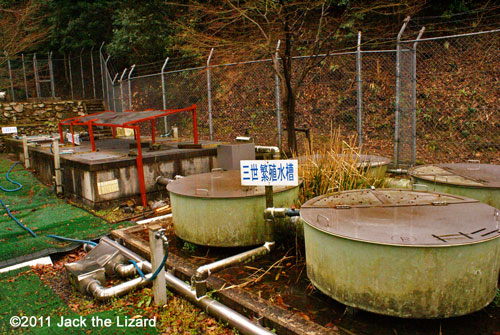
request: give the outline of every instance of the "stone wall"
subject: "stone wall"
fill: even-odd
[[[0,103],[0,126],[4,127],[9,126],[18,126],[18,134],[33,135],[57,132],[57,125],[60,120],[77,116],[85,113],[84,101],[48,101],[46,102],[6,102]]]

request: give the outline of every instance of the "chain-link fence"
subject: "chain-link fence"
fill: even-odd
[[[311,132],[315,144],[328,142],[332,129],[340,128],[344,136],[358,136],[364,152],[393,157],[397,165],[412,165],[419,162],[456,161],[476,159],[487,162],[499,163],[500,135],[500,30],[444,37],[394,41],[396,48],[389,50],[362,50],[358,41],[358,51],[308,57],[295,57],[292,61],[293,79],[307,69],[307,74],[296,92],[296,127]],[[0,63],[0,88],[8,92],[11,100],[21,100],[25,98],[54,96],[77,99],[103,99],[108,109],[115,111],[182,108],[197,104],[200,140],[229,141],[240,135],[252,136],[258,144],[286,146],[286,117],[283,105],[284,92],[270,60],[214,65],[208,62],[206,66],[182,69],[170,65],[176,61],[163,60],[149,64],[134,65],[122,70],[114,68],[112,60],[101,51],[83,52],[53,59],[50,55],[22,55]],[[156,121],[155,129],[159,137],[175,126],[183,137],[190,137],[192,133],[191,116],[180,114]],[[299,144],[305,143],[304,131],[297,134]],[[143,131],[148,135],[152,129],[149,124]]]
[[[459,162],[471,159],[500,163],[500,30],[496,31],[432,39],[421,39],[415,46],[416,58],[416,143],[417,159],[425,162],[446,161]]]
[[[45,54],[22,54],[18,56],[0,59],[0,82],[0,90],[8,91],[9,101],[24,101],[31,98],[53,98],[57,97],[67,99],[103,99],[104,93],[102,86],[103,69],[101,65],[99,51],[84,51],[77,55],[69,54],[56,58],[51,53]]]

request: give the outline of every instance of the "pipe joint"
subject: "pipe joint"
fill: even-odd
[[[133,264],[127,264],[117,263],[119,264],[115,264],[113,268],[113,272],[119,276],[124,278],[132,276],[136,274],[137,274],[137,270]],[[143,263],[141,262],[136,262],[137,265],[142,272],[143,269]]]
[[[165,178],[167,177],[162,176],[158,176],[155,181],[159,184],[161,185],[165,185],[165,186],[174,181],[176,179]]]
[[[291,217],[295,216],[299,216],[300,214],[299,210],[293,209],[281,208],[277,208],[271,207],[273,208],[266,208],[264,212],[265,217],[268,218],[284,218],[287,216]]]

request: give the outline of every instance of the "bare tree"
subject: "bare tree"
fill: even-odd
[[[39,1],[33,0],[15,2],[11,7],[0,7],[0,52],[7,57],[11,57],[37,45],[45,40],[51,28],[43,25],[44,16],[41,11],[41,5]],[[5,58],[0,58],[0,65],[7,60]]]
[[[405,1],[396,3],[388,1],[367,1],[363,2],[343,0],[313,0],[309,1],[271,0],[219,0],[186,5],[171,3],[180,6],[186,6],[188,8],[182,28],[185,45],[192,49],[198,47],[200,51],[210,47],[223,48],[224,52],[232,57],[240,57],[244,54],[254,57],[270,57],[273,61],[273,67],[280,79],[282,95],[282,104],[285,114],[289,152],[297,152],[297,142],[295,132],[296,106],[296,97],[308,74],[321,63],[328,51],[343,46],[338,40],[354,32],[356,22],[362,19],[366,13],[374,12],[392,15],[417,7],[414,0]],[[311,56],[301,60],[301,67],[293,66],[294,56],[305,55]],[[281,47],[276,51],[277,42],[281,40]]]

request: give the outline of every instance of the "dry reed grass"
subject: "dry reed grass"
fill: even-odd
[[[355,189],[369,188],[373,186],[377,188],[384,186],[384,179],[377,178],[367,169],[362,167],[360,148],[356,147],[357,140],[354,136],[346,140],[343,138],[340,129],[331,131],[330,142],[322,145],[316,150],[307,150],[305,155],[295,158],[299,160],[299,175],[303,180],[302,191],[300,197],[300,204],[314,197],[325,194],[340,191]]]

